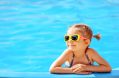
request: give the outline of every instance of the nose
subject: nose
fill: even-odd
[[[68,41],[68,43],[72,43],[73,42],[70,38]]]

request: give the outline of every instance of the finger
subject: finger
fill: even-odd
[[[75,71],[79,69],[81,67],[76,67],[71,70],[74,71]]]
[[[74,69],[73,71],[74,73],[78,71],[78,67],[77,69]]]
[[[71,67],[72,69],[73,70],[77,68],[79,66],[75,65]]]
[[[81,64],[76,64],[72,66],[72,69],[74,69],[78,67],[80,67]]]
[[[77,68],[72,71],[75,72],[82,71],[80,68],[80,67]]]
[[[71,67],[72,71],[76,71],[78,67],[79,69],[80,67],[80,71],[81,71],[84,70],[86,65],[82,64],[77,64]],[[81,70],[81,69],[82,69],[83,70]]]

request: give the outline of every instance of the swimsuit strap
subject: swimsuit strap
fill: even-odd
[[[88,49],[88,46],[85,51],[86,57],[89,63],[90,66],[91,64],[91,62],[89,58],[87,53],[86,53]]]
[[[73,56],[70,66],[70,68],[73,64],[74,56],[74,52],[73,55]]]

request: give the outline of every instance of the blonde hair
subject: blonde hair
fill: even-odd
[[[75,28],[75,30],[81,33],[83,37],[88,38],[86,39],[90,39],[91,42],[92,37],[97,38],[95,39],[100,40],[101,36],[100,34],[93,35],[93,33],[91,29],[88,25],[84,24],[75,24],[71,26],[70,25],[69,29]]]

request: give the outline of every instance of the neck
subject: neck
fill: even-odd
[[[85,55],[85,52],[86,48],[80,48],[82,49],[78,49],[74,51],[75,58],[76,57],[81,57]]]

